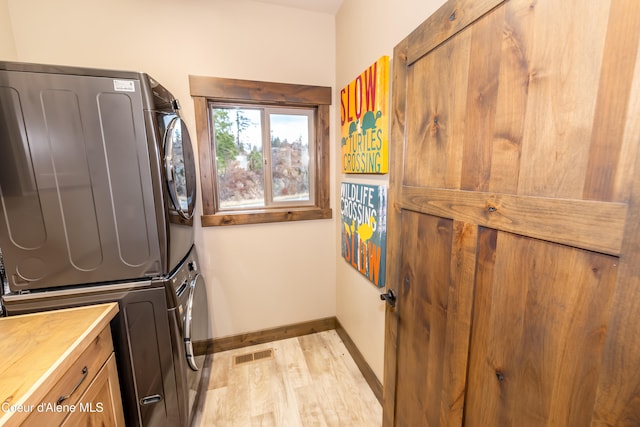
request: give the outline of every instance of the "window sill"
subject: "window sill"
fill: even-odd
[[[201,215],[201,223],[203,227],[268,223],[323,219],[328,219],[332,218],[332,210],[329,208],[324,209],[316,207],[307,207],[303,208],[289,208],[278,210],[274,209],[253,211],[229,211],[206,215]]]

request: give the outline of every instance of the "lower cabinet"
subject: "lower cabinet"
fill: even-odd
[[[62,425],[66,427],[75,426],[125,426],[124,421],[122,403],[120,396],[118,377],[114,354],[112,353],[107,361],[91,383],[85,392],[80,398],[75,412],[70,413],[64,421]]]
[[[66,361],[69,367],[61,379],[47,391],[45,397],[34,409],[22,425],[27,426],[111,426],[116,427],[125,426],[121,396],[117,370],[110,327],[108,325],[75,361]]]

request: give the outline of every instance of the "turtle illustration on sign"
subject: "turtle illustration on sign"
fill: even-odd
[[[375,114],[375,117],[373,111],[367,111],[364,115],[362,121],[361,132],[364,136],[368,130],[375,130],[377,127],[377,121],[382,115],[382,111],[378,110]]]
[[[349,128],[349,135],[350,137],[353,133],[357,132],[357,129],[359,121],[357,119],[355,122],[351,122]]]

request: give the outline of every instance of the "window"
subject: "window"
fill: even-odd
[[[315,184],[313,179],[314,170],[309,166],[313,164],[315,139],[314,138],[314,110],[309,108],[297,109],[278,107],[241,107],[210,102],[209,117],[212,129],[213,143],[216,159],[216,188],[218,207],[220,211],[228,211],[281,206],[313,206]]]
[[[203,208],[202,225],[211,226],[331,218],[329,195],[329,107],[331,100],[331,88],[310,86],[190,76],[191,94],[194,98],[199,151]]]

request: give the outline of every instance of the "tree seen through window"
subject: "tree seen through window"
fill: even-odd
[[[281,204],[312,204],[310,167],[311,155],[309,136],[312,132],[313,111],[306,109],[282,109],[271,107],[256,107],[212,106],[215,138],[218,196],[219,208],[231,210],[263,207]]]

